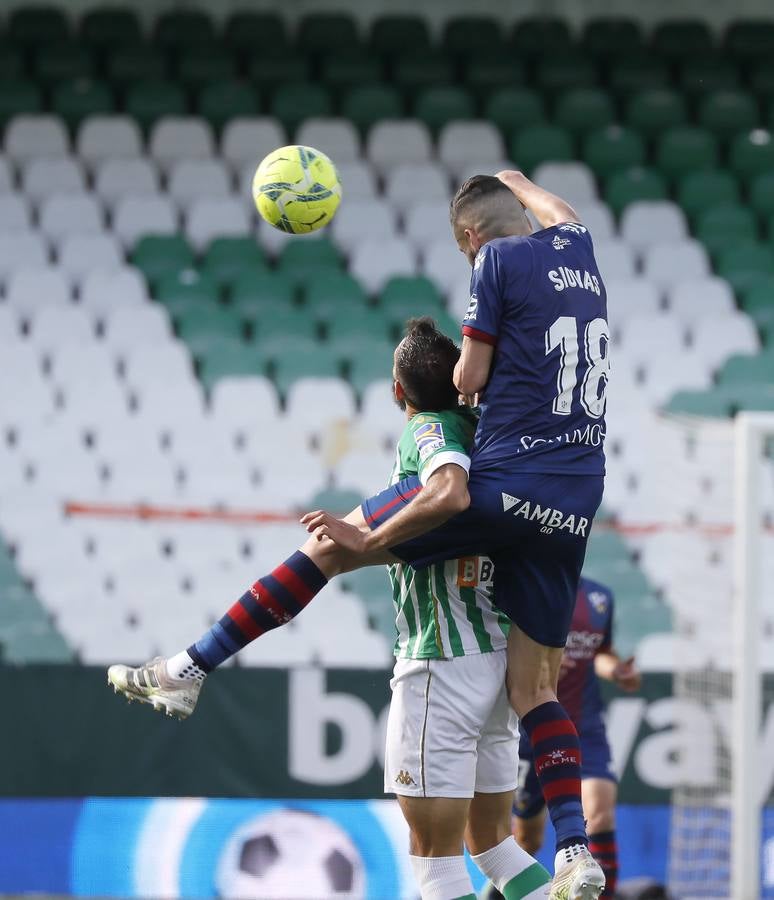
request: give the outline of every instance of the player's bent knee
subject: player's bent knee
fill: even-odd
[[[544,818],[541,814],[531,819],[525,820],[515,819],[512,832],[515,839],[521,848],[534,857],[541,849],[543,842]]]
[[[601,809],[592,811],[586,815],[587,825],[587,833],[593,834],[615,830],[615,817],[613,809]]]

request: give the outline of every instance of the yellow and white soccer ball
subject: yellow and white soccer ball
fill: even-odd
[[[253,179],[252,187],[255,204],[261,217],[275,228],[288,233],[303,234],[322,228],[332,220],[341,200],[341,187],[337,170],[330,158],[316,149],[299,144],[279,148],[266,156],[258,167]]]

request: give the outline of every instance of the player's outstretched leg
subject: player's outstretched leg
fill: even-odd
[[[362,565],[375,565],[387,560],[380,557],[355,559],[331,540],[319,541],[313,536],[298,550],[271,572],[258,580],[228,609],[224,616],[188,648],[169,658],[159,657],[137,668],[113,664],[108,670],[108,683],[129,699],[149,704],[157,710],[181,719],[187,718],[193,712],[206,676],[253,640],[294,618],[334,576]],[[359,526],[364,521],[358,508],[346,520]]]

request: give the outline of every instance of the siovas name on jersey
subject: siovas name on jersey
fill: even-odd
[[[598,277],[590,273],[586,270],[574,269],[565,266],[561,266],[557,269],[553,269],[548,272],[548,277],[554,286],[554,290],[560,292],[570,288],[581,288],[592,292],[599,296],[601,293],[600,283]]]
[[[584,517],[573,514],[567,514],[560,510],[549,507],[543,507],[534,501],[526,500],[502,492],[503,512],[513,511],[514,517],[521,517],[528,521],[538,522],[547,532],[567,530],[572,534],[586,537],[589,520]]]

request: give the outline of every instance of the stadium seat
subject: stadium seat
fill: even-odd
[[[531,172],[540,164],[546,162],[568,162],[574,159],[573,145],[571,137],[567,130],[553,125],[536,125],[530,126],[518,129],[512,137],[509,148],[511,157],[516,160],[527,172]]]
[[[430,44],[430,35],[427,21],[424,17],[417,15],[402,15],[391,14],[380,16],[374,19],[371,25],[369,42],[375,51],[382,53],[389,53],[408,50],[423,50],[428,48]]]
[[[70,192],[79,193],[86,190],[86,181],[82,166],[77,160],[71,157],[41,157],[30,160],[22,169],[21,188],[34,202],[39,203],[47,197],[54,193]]]
[[[57,85],[52,92],[51,105],[52,111],[61,117],[71,130],[75,130],[85,118],[95,115],[112,113],[116,108],[116,100],[110,88],[102,82],[86,78],[79,78]]]
[[[38,82],[49,88],[63,81],[76,78],[89,78],[94,75],[95,67],[95,60],[94,55],[89,48],[74,42],[59,42],[36,47],[32,55],[32,70]]]
[[[592,19],[585,24],[582,39],[583,46],[594,56],[616,56],[628,54],[641,48],[643,43],[643,38],[640,23],[628,18],[611,16]]]
[[[215,159],[183,159],[170,166],[167,187],[169,195],[184,209],[190,206],[193,201],[200,198],[222,198],[230,193],[230,178],[224,163]]]
[[[94,189],[100,199],[110,206],[125,198],[160,194],[158,170],[152,162],[144,158],[133,158],[125,159],[121,157],[102,161],[97,166],[94,178]]]
[[[222,134],[220,148],[222,156],[238,171],[246,164],[250,164],[254,170],[258,162],[272,150],[285,144],[287,139],[286,134],[278,120],[272,117],[241,117],[232,120],[226,124]]]
[[[136,243],[130,256],[132,264],[138,268],[150,283],[154,283],[164,275],[190,269],[194,267],[194,251],[184,238],[176,234],[163,235],[152,233],[142,237]]]
[[[705,249],[696,241],[688,239],[683,241],[676,241],[652,245],[646,250],[643,261],[643,274],[655,283],[665,287],[674,282],[676,272],[681,280],[706,277],[710,274],[709,263]]]
[[[69,307],[71,299],[71,286],[64,273],[59,268],[39,266],[34,264],[26,267],[18,267],[6,283],[5,302],[25,318],[34,315],[37,310],[50,306]]]
[[[26,46],[32,46],[66,41],[70,36],[70,30],[68,21],[64,11],[53,7],[37,6],[12,10],[7,21],[7,35],[16,43]]]
[[[346,163],[337,166],[341,183],[348,199],[361,200],[367,199],[372,200],[376,198],[377,192],[376,176],[369,163],[362,161]]]
[[[117,269],[123,263],[123,253],[115,238],[109,234],[74,234],[64,236],[58,245],[57,262],[61,269],[74,280],[78,281],[90,271],[97,268],[110,269]]]
[[[114,212],[112,226],[114,232],[126,248],[133,247],[137,239],[147,234],[174,234],[177,230],[177,214],[169,198],[158,196],[149,196],[141,197],[127,196],[117,202]]]
[[[8,122],[21,115],[38,114],[43,112],[43,93],[36,83],[18,78],[4,77],[3,84],[3,89],[0,93],[0,125],[5,126]]]
[[[155,39],[161,46],[170,47],[188,46],[199,44],[209,44],[215,39],[215,30],[213,21],[208,14],[201,10],[189,9],[173,9],[161,13],[155,21],[154,34]]]
[[[166,94],[166,99],[173,96],[166,88],[170,85],[165,80],[169,73],[168,56],[160,47],[148,45],[141,42],[130,42],[111,49],[105,61],[109,81],[121,90],[132,89],[137,85],[138,91],[132,90],[133,103],[144,109],[151,108],[146,105],[153,102],[149,92],[144,83],[161,85]],[[179,102],[181,94],[174,92],[175,104]]]
[[[578,162],[572,163],[546,163],[537,167],[533,174],[535,181],[542,187],[564,198],[574,206],[579,207],[587,206],[597,201],[597,194],[595,181],[589,169],[585,164]]]
[[[618,125],[611,125],[603,129],[589,133],[583,144],[583,159],[597,177],[607,176],[620,169],[626,169],[643,164],[645,157],[645,146],[641,137],[635,132]]]
[[[610,209],[605,203],[595,202],[591,203],[581,203],[574,206],[579,215],[581,223],[587,227],[595,240],[611,240],[614,236],[614,220]]]
[[[484,117],[492,122],[505,134],[511,134],[517,130],[544,123],[546,119],[546,112],[545,105],[542,95],[536,91],[527,88],[505,87],[493,92],[486,100],[484,107]]]
[[[774,165],[774,141],[770,132],[763,129],[755,129],[749,132],[737,135],[731,142],[729,149],[729,164],[732,171],[743,178],[749,179],[755,176],[770,173]]]
[[[251,11],[245,10],[231,13],[226,20],[223,36],[227,45],[237,50],[251,51],[258,41],[267,42],[272,46],[285,46],[288,42],[286,23],[279,13],[268,11]]]
[[[410,52],[404,52],[394,57],[392,63],[392,81],[399,90],[409,99],[414,98],[421,91],[427,88],[448,85],[454,81],[454,73],[455,69],[453,59],[445,53],[435,50],[427,50],[420,56]]]
[[[404,217],[404,228],[405,234],[409,241],[422,252],[427,246],[435,242],[446,229],[450,232],[449,219],[449,204],[448,199],[417,204],[409,208]]]
[[[486,54],[477,53],[463,57],[464,83],[472,90],[480,102],[485,102],[496,92],[524,82],[525,78],[525,68],[523,61],[519,59],[507,49],[493,50]]]
[[[610,85],[615,94],[623,97],[627,97],[639,92],[662,90],[670,87],[670,74],[667,63],[648,54],[634,54],[629,57],[624,57],[616,60],[610,72]]]
[[[774,173],[769,172],[760,174],[752,178],[749,185],[749,202],[751,206],[759,215],[768,216],[774,215]]]
[[[703,211],[697,218],[696,235],[712,253],[721,250],[733,243],[748,243],[756,240],[758,236],[758,228],[754,214],[746,207],[734,204],[713,206]]]
[[[186,217],[185,227],[186,235],[198,251],[202,251],[215,237],[238,237],[249,233],[251,223],[246,206],[240,198],[232,196],[208,198],[204,197],[193,201]]]
[[[683,92],[690,96],[695,95],[701,95],[708,91],[715,91],[734,90],[739,86],[740,75],[737,66],[722,53],[710,53],[686,58],[680,67],[678,82]]]
[[[264,254],[252,236],[246,237],[223,237],[215,238],[208,246],[202,258],[201,270],[212,278],[222,287],[231,284],[241,271],[247,269],[253,271],[266,271],[267,267]]]
[[[185,346],[178,341],[165,340],[157,343],[149,342],[126,348],[122,353],[122,361],[125,380],[130,388],[142,394],[153,389],[155,384],[163,384],[165,389],[178,385],[185,387],[195,382],[191,357]],[[195,317],[192,312],[190,322],[194,323]]]
[[[354,202],[342,205],[331,225],[331,234],[334,241],[341,251],[348,250],[352,251],[361,240],[383,237],[388,239],[394,236],[396,231],[395,214],[388,204],[381,200]]]
[[[752,95],[740,91],[727,90],[711,93],[704,97],[699,106],[698,117],[699,124],[712,132],[721,139],[727,139],[737,133],[755,128],[759,117],[757,105]]]
[[[189,49],[181,48],[177,55],[176,78],[187,89],[196,91],[210,84],[218,82],[225,82],[236,77],[236,61],[231,53],[216,43],[207,48],[207,52],[203,53],[195,47]]]
[[[298,144],[314,147],[325,153],[338,164],[357,161],[360,155],[359,136],[352,122],[342,118],[311,118],[305,120],[298,129],[295,139]]]
[[[729,246],[719,254],[716,267],[718,274],[727,280],[737,292],[742,292],[754,286],[764,276],[774,275],[774,253],[769,246],[758,243],[749,243]]]
[[[312,60],[310,56],[282,46],[275,53],[257,54],[251,52],[247,56],[247,78],[262,95],[270,94],[281,86],[293,84],[308,84],[312,77]],[[326,111],[316,111],[314,115],[328,115]]]
[[[631,202],[650,200],[665,200],[667,195],[667,189],[663,178],[657,171],[644,167],[634,167],[613,174],[605,183],[605,198],[615,213],[621,213]]]
[[[693,350],[714,369],[725,359],[735,353],[755,354],[759,348],[759,341],[755,327],[750,318],[743,314],[735,311],[727,315],[704,317],[691,324],[691,335]]]
[[[659,54],[671,59],[681,59],[687,56],[693,56],[710,52],[713,48],[713,39],[711,31],[706,23],[697,19],[679,19],[675,21],[667,21],[657,24],[653,32],[651,40],[653,49]]]
[[[662,135],[658,143],[657,152],[657,163],[662,172],[673,177],[679,177],[700,169],[710,169],[716,166],[718,158],[718,148],[716,140],[708,130],[691,126],[680,126],[669,130]]]
[[[595,240],[595,257],[603,279],[629,279],[635,277],[635,256],[633,248],[621,240],[614,239],[606,241],[600,240]]]
[[[614,311],[613,325],[617,328],[618,323],[623,323],[626,319],[639,315],[652,315],[658,313],[661,309],[661,296],[657,287],[648,280],[636,277],[623,277],[613,276],[609,277],[603,272],[607,293],[609,308]]]
[[[556,54],[547,54],[545,58],[537,58],[535,76],[536,82],[544,91],[553,93],[559,96],[562,92],[577,88],[591,88],[597,83],[598,73],[594,62],[584,55],[568,50],[560,56]]]
[[[311,82],[292,84],[286,83],[278,87],[273,94],[269,107],[271,114],[277,118],[285,129],[290,133],[294,133],[299,126],[304,120],[315,117],[329,117],[333,115],[333,105],[331,96],[328,90],[321,85]]]
[[[90,193],[80,192],[78,193],[51,193],[41,204],[39,214],[39,225],[42,232],[56,244],[74,230],[72,223],[76,223],[77,234],[100,234],[104,229],[102,209],[96,199]]]
[[[633,95],[626,104],[625,119],[628,126],[647,138],[654,138],[670,128],[684,124],[688,118],[683,97],[678,93],[668,89],[656,88],[642,91]]]
[[[695,322],[706,316],[724,316],[735,312],[735,303],[733,294],[728,285],[723,279],[712,276],[700,279],[678,280],[667,292],[669,310],[682,321],[688,323]]]
[[[495,126],[485,121],[471,120],[467,121],[449,122],[440,129],[437,147],[439,160],[456,176],[471,163],[481,164],[486,163],[495,164],[504,158],[505,150],[501,135]]]
[[[426,245],[422,254],[422,274],[431,279],[446,297],[453,295],[455,291],[460,289],[462,285],[468,286],[470,282],[470,267],[467,261],[449,237],[437,237],[433,242]],[[414,274],[412,273],[395,273],[399,274]]]
[[[5,132],[4,152],[13,162],[23,162],[34,157],[60,157],[68,155],[69,141],[63,122],[58,117],[47,115],[18,115],[9,122]]]
[[[564,52],[572,46],[572,38],[569,27],[566,21],[560,17],[546,16],[538,16],[518,21],[513,29],[512,42],[515,49],[528,56],[538,56],[545,52]]]
[[[390,85],[384,84],[365,84],[352,87],[344,96],[341,103],[341,110],[344,117],[352,122],[363,136],[377,122],[388,119],[392,120],[401,118],[404,112],[404,104],[398,91]]]
[[[415,251],[407,241],[397,237],[377,238],[370,237],[357,243],[350,259],[349,269],[352,275],[358,279],[369,294],[375,295],[380,291],[391,277],[398,275],[414,276],[417,269]]]
[[[161,342],[171,336],[171,329],[168,314],[159,304],[125,304],[106,311],[104,322],[104,339],[115,352],[120,353],[139,344]]]
[[[366,156],[378,172],[384,175],[389,169],[401,164],[410,163],[423,163],[431,160],[431,144],[429,131],[424,124],[415,120],[385,120],[376,123],[369,131],[366,141]]]
[[[92,166],[115,157],[126,159],[140,156],[142,152],[142,141],[141,134],[136,122],[127,116],[115,115],[94,115],[85,119],[79,127],[75,143],[77,155],[88,164]]]
[[[15,177],[8,160],[1,156],[0,157],[0,190],[4,193],[13,192],[14,187]]]
[[[132,117],[145,132],[149,131],[160,119],[170,117],[184,117],[187,111],[187,100],[183,88],[176,83],[159,79],[144,80],[130,84],[126,91],[124,105],[125,112]]]
[[[25,231],[14,231],[13,233],[5,234],[0,242],[0,278],[6,278],[15,270],[30,266],[34,267],[46,265],[50,254],[48,244],[39,232]]]
[[[240,117],[253,116],[259,111],[259,102],[255,90],[248,84],[242,81],[234,79],[227,79],[204,84],[198,94],[196,101],[196,113],[207,120],[216,131],[220,132],[230,120]]]
[[[95,269],[85,275],[81,283],[79,297],[79,305],[91,313],[101,316],[114,306],[143,304],[147,299],[147,287],[140,273],[134,267],[123,266],[113,269]]]
[[[234,307],[239,309],[244,316],[254,310],[253,317],[265,309],[284,306],[289,307],[294,300],[295,290],[293,282],[288,276],[282,273],[272,272],[263,273],[247,270],[238,275],[231,285],[231,302]]]
[[[9,192],[0,194],[0,231],[4,232],[21,230],[25,231],[31,228],[32,219],[30,203],[24,195],[19,193]]]
[[[182,159],[206,159],[214,155],[214,140],[212,132],[208,124],[199,118],[190,116],[163,116],[151,129],[148,144],[149,155],[166,171]]]
[[[604,91],[593,88],[577,88],[560,97],[557,103],[554,118],[556,124],[568,130],[576,136],[582,136],[589,132],[600,130],[612,124],[615,118],[615,112],[610,96]]]
[[[77,346],[90,343],[94,338],[94,328],[92,320],[85,311],[71,305],[47,305],[38,309],[30,310],[28,339],[39,349],[44,352],[50,352],[59,347],[68,344]]]
[[[685,175],[678,181],[677,194],[680,204],[686,213],[692,217],[713,206],[738,203],[740,198],[738,182],[731,173],[725,170],[719,170],[707,169],[702,171],[692,172]]]
[[[398,213],[405,212],[408,207],[420,197],[426,201],[448,200],[450,193],[448,176],[438,164],[433,162],[398,165],[387,173],[385,180],[385,197]]]
[[[451,85],[427,87],[419,92],[413,104],[413,113],[416,119],[426,124],[432,133],[436,134],[446,125],[456,120],[469,120],[474,118],[475,112],[475,104],[471,93],[465,88]]]
[[[662,201],[632,203],[624,211],[621,217],[620,227],[621,237],[632,246],[640,250],[653,244],[674,241],[679,242],[687,236],[687,228],[685,218],[681,210],[671,202]]]
[[[141,37],[141,30],[139,18],[134,11],[128,9],[114,8],[96,8],[85,13],[80,21],[80,37],[87,45],[103,48],[113,47],[122,43],[137,43]]]

